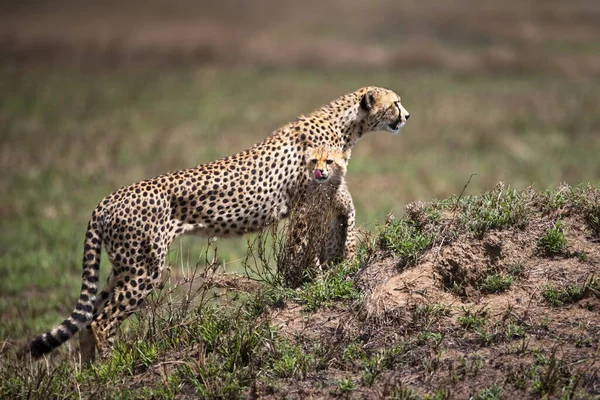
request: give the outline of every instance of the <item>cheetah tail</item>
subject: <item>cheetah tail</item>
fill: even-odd
[[[95,211],[88,225],[84,245],[83,262],[82,285],[79,299],[75,308],[71,315],[60,324],[50,331],[35,338],[28,347],[27,352],[35,358],[49,352],[71,338],[76,333],[87,325],[93,319],[93,309],[97,292],[99,276],[99,269],[101,256],[102,228]]]

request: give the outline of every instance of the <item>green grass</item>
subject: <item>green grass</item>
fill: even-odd
[[[562,285],[547,283],[542,291],[543,298],[551,305],[557,307],[576,302],[586,297],[594,295],[600,298],[600,278],[589,277],[584,283],[569,283]]]
[[[513,226],[519,228],[523,228],[526,226],[528,219],[530,195],[527,191],[522,191],[514,188],[506,187],[500,183],[495,190],[487,192],[479,196],[468,197],[463,200],[464,210],[461,215],[462,223],[478,235],[482,235],[486,230]]]
[[[501,386],[495,383],[490,386],[479,392],[475,398],[475,400],[501,400],[502,396],[503,390]]]
[[[545,254],[549,256],[553,256],[558,255],[562,253],[566,250],[567,243],[562,226],[561,221],[556,221],[554,225],[549,229],[544,232],[540,237],[537,242],[538,249]]]
[[[378,247],[384,250],[390,250],[407,262],[415,262],[420,254],[422,254],[431,244],[433,239],[433,235],[424,232],[412,221],[406,218],[392,221],[387,225],[382,228],[377,239],[377,243]]]
[[[510,288],[514,280],[513,276],[506,274],[492,274],[486,276],[484,280],[480,285],[481,290],[486,293],[498,293],[503,292]]]
[[[195,165],[240,151],[265,138],[273,129],[355,88],[373,83],[399,90],[412,118],[398,137],[380,132],[362,140],[354,149],[347,179],[356,204],[358,223],[373,228],[390,209],[399,216],[407,202],[459,194],[471,174],[476,173],[464,195],[490,190],[501,179],[520,189],[532,183],[542,187],[588,180],[597,185],[600,139],[593,132],[600,122],[597,112],[600,83],[594,80],[577,81],[509,76],[472,78],[420,71],[372,71],[367,79],[361,71],[272,70],[224,68],[191,68],[85,71],[56,68],[52,70],[30,68],[23,72],[3,65],[0,69],[1,168],[6,172],[0,181],[3,196],[0,200],[0,338],[20,341],[49,328],[70,313],[79,292],[83,235],[89,215],[101,198],[120,187],[154,175]],[[472,204],[469,214],[476,232],[504,224],[520,225],[528,219],[515,205],[513,189],[505,189],[499,198],[485,195]],[[390,249],[413,258],[430,240],[403,222],[394,226],[385,240]],[[202,259],[207,240],[186,237],[175,243],[168,258],[175,274],[180,274],[180,265]],[[228,271],[241,270],[246,250],[246,239],[218,240],[218,255]],[[598,233],[597,211],[590,205],[589,226]],[[479,210],[484,204],[494,206],[485,216]],[[102,275],[106,278],[109,264],[103,258]]]

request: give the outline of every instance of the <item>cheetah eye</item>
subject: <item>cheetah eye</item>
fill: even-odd
[[[326,164],[330,165],[331,164],[333,163],[333,160],[326,160]]]
[[[316,164],[317,162],[317,160],[316,159],[312,159],[309,161],[313,164]]]

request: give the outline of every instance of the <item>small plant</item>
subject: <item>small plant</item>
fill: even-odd
[[[537,243],[538,249],[548,256],[554,256],[563,253],[566,248],[566,244],[567,242],[563,231],[561,222],[557,221],[552,228],[548,230],[538,239]]]
[[[505,335],[507,339],[520,338],[525,336],[525,328],[521,325],[512,321],[507,324]]]
[[[311,369],[315,362],[315,361],[312,355],[305,352],[297,346],[295,346],[285,340],[281,340],[274,343],[276,346],[274,350],[272,367],[275,374],[280,377],[284,378],[297,377],[304,377],[307,372]]]
[[[563,186],[557,190],[547,189],[541,192],[540,194],[542,202],[541,203],[541,208],[546,212],[550,212],[558,210],[564,208],[568,203],[569,195],[572,195],[572,189],[567,186]]]
[[[531,374],[533,378],[532,387],[533,392],[538,393],[543,397],[546,398],[553,394],[559,386],[562,376],[561,370],[564,368],[563,361],[556,357],[555,350],[549,356],[541,353],[538,358],[536,354],[536,362],[532,367]]]
[[[365,356],[364,350],[362,349],[360,345],[354,342],[352,342],[346,346],[342,353],[342,360],[346,362],[350,362],[354,363],[354,361],[359,359]]]
[[[295,291],[293,295],[300,303],[304,304],[306,311],[312,311],[325,306],[336,300],[352,300],[358,298],[360,294],[354,285],[353,280],[347,278],[349,275],[354,273],[358,270],[360,263],[356,261],[338,264],[324,274],[317,276],[317,278],[311,282],[305,283],[302,287]]]
[[[503,292],[510,288],[513,282],[513,278],[511,275],[499,274],[492,274],[486,276],[484,280],[480,285],[481,291],[485,293],[498,293]]]
[[[412,318],[414,326],[418,326],[426,332],[429,328],[443,317],[450,316],[451,312],[451,308],[447,305],[435,304],[424,304],[416,306],[412,309]]]
[[[346,378],[348,379],[343,379],[339,381],[338,380],[337,387],[340,392],[344,392],[348,393],[353,391],[355,387],[354,384],[353,380],[350,378]]]
[[[421,396],[413,389],[404,385],[400,382],[393,382],[392,385],[388,385],[384,386],[384,390],[381,394],[382,399],[383,398],[395,400],[420,400]]]
[[[578,259],[581,263],[585,263],[589,261],[589,256],[587,252],[582,250],[582,251],[576,253]]]
[[[578,284],[569,284],[562,288],[553,286],[549,284],[546,285],[542,292],[542,296],[553,306],[562,306],[566,304],[573,303],[580,300],[586,296],[589,290],[594,288],[587,284],[582,285]],[[590,284],[593,284],[593,279]]]
[[[473,399],[478,400],[498,400],[502,399],[502,395],[503,391],[502,387],[495,383],[490,386],[491,387],[486,388],[478,393],[476,397]]]
[[[414,262],[422,252],[426,250],[431,244],[433,239],[432,235],[421,231],[417,225],[412,221],[405,219],[390,221],[392,222],[386,225],[380,233],[377,241],[380,248],[386,250],[391,250],[399,256],[403,258],[408,262]]]
[[[464,316],[457,317],[457,320],[460,326],[465,329],[473,330],[477,328],[483,327],[486,323],[487,311],[485,310],[476,313],[471,310],[466,309],[463,307]]]
[[[585,214],[585,219],[594,236],[597,238],[600,238],[600,205],[594,205],[587,210]]]
[[[487,230],[504,227],[512,227],[523,228],[528,224],[530,211],[529,204],[531,200],[532,194],[526,191],[519,191],[505,187],[503,183],[499,183],[494,190],[485,193],[480,196],[467,197],[461,202],[464,210],[461,216],[461,220],[466,227],[477,235],[483,235]]]
[[[525,274],[525,266],[520,262],[515,262],[517,263],[510,264],[507,269],[507,273],[513,277],[516,278],[520,278],[524,276]]]
[[[380,353],[377,353],[372,356],[368,358],[363,361],[363,370],[364,368],[362,379],[364,383],[368,386],[372,386],[376,379],[382,371],[382,365],[381,367],[382,358]]]
[[[402,345],[394,348],[385,348],[376,352],[369,357],[363,358],[362,362],[363,371],[362,380],[364,384],[371,386],[374,384],[378,376],[385,370],[391,368],[398,357],[406,351],[406,347]]]

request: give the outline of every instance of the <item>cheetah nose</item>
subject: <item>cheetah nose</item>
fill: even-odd
[[[410,117],[410,114],[407,114],[405,117],[405,118],[407,122]]]
[[[316,179],[321,179],[323,176],[323,171],[319,169],[315,169],[314,171],[314,175]]]

